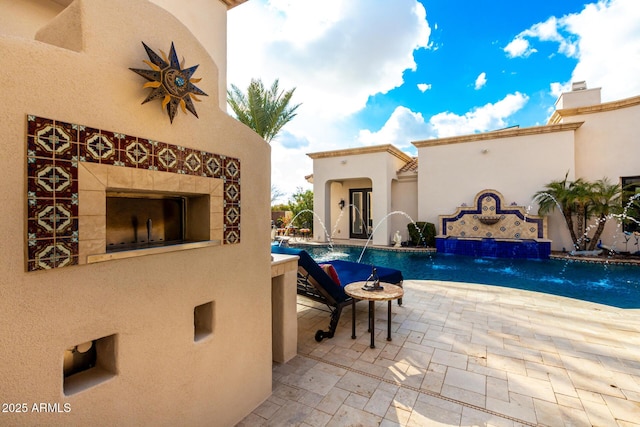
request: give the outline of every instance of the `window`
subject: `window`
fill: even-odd
[[[635,176],[633,177],[622,177],[621,180],[623,192],[622,203],[623,211],[623,215],[622,219],[623,223],[623,231],[628,232],[640,232],[640,176]]]
[[[372,188],[367,188],[365,189],[350,189],[351,210],[350,211],[350,238],[356,238],[367,239],[372,232]]]

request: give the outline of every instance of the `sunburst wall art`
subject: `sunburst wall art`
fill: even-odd
[[[150,60],[143,60],[152,70],[129,68],[149,81],[143,87],[153,89],[142,103],[143,104],[156,99],[162,99],[162,109],[166,109],[172,124],[179,105],[184,113],[189,112],[198,117],[193,101],[201,102],[196,95],[208,96],[205,92],[194,85],[202,79],[192,77],[199,65],[184,69],[184,58],[180,64],[172,41],[168,59],[164,52],[160,50],[161,56],[157,54],[143,42],[142,43]]]

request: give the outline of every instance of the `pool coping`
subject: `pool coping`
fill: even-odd
[[[549,259],[586,263],[596,263],[614,265],[619,265],[640,266],[640,258],[632,259],[616,258],[615,255],[609,255],[605,258],[601,257],[587,256],[573,256],[566,252],[552,252]],[[437,253],[436,248],[426,247],[402,247],[358,244],[351,242],[347,243],[342,242],[331,245],[334,247],[348,247],[363,248],[381,250],[394,252],[429,253]],[[330,244],[326,242],[319,243],[315,242],[304,241],[302,242],[295,241],[288,244],[293,247],[304,246],[312,247],[323,246],[327,246]]]

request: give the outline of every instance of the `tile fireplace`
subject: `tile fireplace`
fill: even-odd
[[[177,249],[190,248],[189,244],[235,244],[240,242],[240,163],[238,159],[185,147],[76,124],[29,115],[27,119],[27,272],[114,259],[104,254],[173,246]],[[130,256],[138,256],[146,252],[135,252]]]

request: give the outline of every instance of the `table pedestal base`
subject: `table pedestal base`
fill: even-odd
[[[368,331],[371,335],[370,348],[375,348],[375,299],[368,299],[369,306],[368,307]],[[402,296],[403,292],[401,288],[394,286],[394,287],[399,289],[399,296],[394,295],[392,298],[378,299],[381,300],[386,300],[388,304],[387,315],[387,341],[392,341],[391,334],[391,315],[392,299],[396,299]],[[355,330],[356,320],[356,303],[357,299],[353,297],[352,304],[352,339],[357,339]],[[352,289],[348,294],[355,293]]]
[[[376,301],[387,301],[388,305],[387,318],[387,341],[391,341],[391,311],[392,301],[403,297],[404,291],[401,287],[387,283],[381,283],[381,289],[377,289],[373,291],[366,289],[367,282],[355,282],[347,285],[344,289],[345,293],[352,297],[352,339],[356,339],[355,324],[356,326],[356,300],[365,300],[369,302],[368,313],[368,331],[371,335],[370,348],[375,348],[375,305]]]

